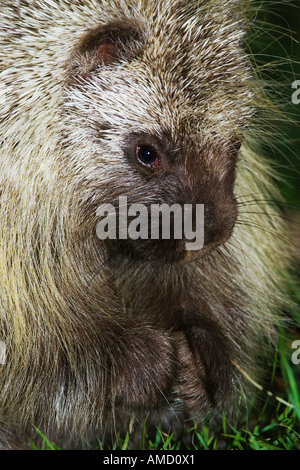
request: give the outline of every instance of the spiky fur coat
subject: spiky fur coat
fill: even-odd
[[[287,263],[274,208],[256,201],[268,199],[272,191],[269,165],[249,146],[246,129],[255,109],[256,83],[241,45],[245,32],[243,2],[231,0],[188,1],[102,0],[2,0],[0,12],[0,127],[1,142],[0,175],[0,280],[1,338],[7,345],[6,363],[0,366],[0,435],[3,448],[26,448],[34,425],[60,445],[73,447],[87,436],[121,431],[133,412],[138,417],[134,428],[139,432],[138,420],[149,412],[165,423],[167,431],[177,416],[199,420],[224,408],[233,413],[240,395],[246,397],[249,386],[240,370],[256,378],[278,321],[277,309],[281,299],[281,275]],[[155,203],[203,203],[206,209],[207,237],[204,249],[187,259],[173,259],[179,248],[176,244],[112,244],[96,237],[97,209],[101,203],[114,203],[124,194],[130,202]],[[134,150],[142,141],[159,153],[160,166],[156,172],[140,166]],[[253,201],[258,213],[246,213],[249,200]]]

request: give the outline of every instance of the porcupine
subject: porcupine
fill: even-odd
[[[287,264],[280,236],[282,227],[265,204],[265,232],[256,228],[261,216],[252,213],[249,224],[239,223],[238,201],[253,194],[264,196],[272,192],[269,165],[250,148],[246,129],[255,109],[255,84],[252,69],[242,47],[245,30],[244,2],[212,0],[173,1],[117,0],[20,0],[12,2],[2,0],[0,16],[1,138],[1,226],[0,265],[1,287],[1,339],[6,343],[6,364],[1,365],[0,398],[1,442],[3,448],[26,448],[35,426],[61,446],[71,447],[90,434],[103,435],[106,427],[121,431],[128,416],[151,413],[172,427],[172,420],[191,419],[201,421],[204,417],[217,415],[224,408],[233,415],[239,396],[247,397],[248,384],[240,370],[256,378],[258,362],[276,330],[281,293],[281,276]],[[128,203],[205,204],[205,242],[202,250],[186,252],[183,240],[101,240],[96,236],[97,208],[104,203],[117,204],[119,196],[127,196]]]

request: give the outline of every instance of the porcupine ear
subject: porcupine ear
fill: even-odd
[[[149,31],[145,22],[139,18],[127,18],[115,20],[90,31],[81,39],[72,58],[71,63],[72,74],[84,76],[99,68],[116,64],[123,60],[130,60],[137,56],[143,49],[149,37]]]

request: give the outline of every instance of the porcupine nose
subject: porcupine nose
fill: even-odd
[[[231,237],[237,217],[237,210],[236,205],[234,201],[221,204],[216,207],[212,205],[207,204],[206,206],[204,203],[204,246],[211,247],[223,244]]]
[[[187,196],[185,200],[191,204],[192,210],[193,232],[203,225],[203,236],[204,234],[203,245],[204,248],[210,248],[225,243],[231,237],[236,221],[238,213],[236,200],[230,187],[226,191],[224,187],[215,185],[209,182],[197,182],[190,189],[186,191]],[[197,227],[197,208],[200,204],[203,208],[203,219]]]

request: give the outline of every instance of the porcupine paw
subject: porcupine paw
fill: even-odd
[[[173,387],[171,398],[176,407],[180,409],[186,409],[190,411],[200,412],[203,408],[207,408],[209,405],[209,401],[204,382],[201,376],[201,369],[191,350],[186,337],[184,333],[178,332],[176,336],[178,359],[176,380]]]
[[[221,403],[225,398],[231,382],[231,368],[228,359],[228,351],[224,339],[220,336],[198,327],[191,327],[187,334],[181,331],[176,333],[176,339],[178,355],[178,365],[176,381],[172,391],[172,398],[177,406],[189,410],[198,417],[207,413]]]
[[[146,410],[150,408],[154,408],[164,401],[170,392],[174,378],[176,364],[175,357],[175,350],[171,340],[164,334],[149,328],[147,328],[137,334],[132,333],[128,347],[122,358],[121,365],[118,376],[116,391],[116,404],[122,407],[133,409],[141,409]]]

